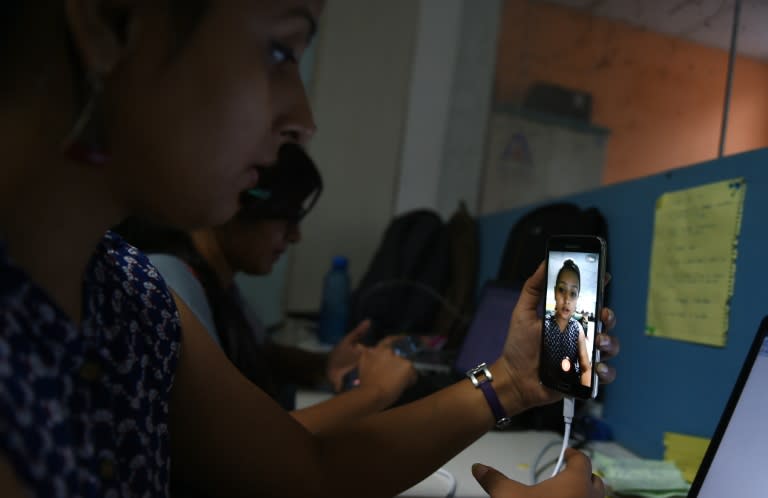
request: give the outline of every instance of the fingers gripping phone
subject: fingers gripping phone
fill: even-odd
[[[543,384],[567,395],[584,399],[597,396],[598,381],[595,367],[599,359],[599,352],[595,346],[595,337],[601,331],[600,312],[602,308],[606,253],[605,242],[598,236],[552,236],[548,241],[546,257],[547,269],[547,280],[542,327],[539,373]]]

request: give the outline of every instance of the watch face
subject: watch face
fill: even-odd
[[[508,417],[503,417],[496,422],[496,427],[499,428],[503,428],[507,426],[512,422],[512,418]]]
[[[485,363],[483,363],[467,371],[466,376],[470,378],[475,386],[477,386],[482,383],[493,379]]]

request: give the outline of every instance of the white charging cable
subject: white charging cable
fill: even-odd
[[[552,474],[552,478],[560,472],[564,459],[565,452],[569,445],[572,421],[574,416],[575,399],[571,397],[566,397],[563,401],[563,416],[565,427],[562,445],[559,457]]]

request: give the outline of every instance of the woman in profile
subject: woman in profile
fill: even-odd
[[[510,414],[562,398],[540,385],[537,375],[541,322],[535,311],[546,284],[542,267],[527,282],[513,314],[504,350],[477,388],[468,378],[415,402],[357,420],[331,433],[313,434],[234,368],[181,298],[175,296],[145,255],[108,229],[131,216],[146,217],[183,230],[220,225],[236,215],[242,193],[257,186],[260,168],[273,165],[282,143],[307,143],[316,127],[297,65],[313,36],[325,3],[321,0],[5,0],[0,3],[0,215],[0,489],[3,497],[168,497],[172,478],[211,496],[393,496],[423,479]],[[545,496],[563,498],[604,496],[603,485],[582,453],[571,452],[564,472],[534,487],[524,487],[486,470],[475,473],[493,498]],[[605,309],[601,317],[611,329],[614,315]],[[610,383],[615,373],[609,368],[601,378]],[[609,342],[605,352],[615,354],[618,345]]]

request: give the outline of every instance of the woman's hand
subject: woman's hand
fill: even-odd
[[[381,404],[382,408],[388,407],[397,400],[405,389],[414,383],[417,377],[415,369],[410,361],[395,354],[391,347],[385,346],[364,349],[358,364],[359,374],[359,390],[372,390]]]
[[[520,297],[512,315],[502,357],[494,363],[494,370],[502,369],[509,375],[514,392],[512,399],[515,401],[512,412],[537,406],[552,403],[560,399],[562,395],[541,385],[538,370],[539,366],[542,322],[536,311],[544,295],[546,283],[546,269],[543,263],[532,276],[525,282]],[[596,345],[601,352],[601,363],[595,365],[601,383],[611,383],[615,377],[615,370],[602,361],[616,355],[620,351],[617,339],[605,333],[616,325],[615,316],[611,309],[605,308],[601,311],[601,319],[603,323],[603,333],[596,335]]]
[[[472,474],[491,498],[532,498],[536,497],[563,498],[601,498],[605,496],[604,484],[600,478],[592,474],[591,462],[585,455],[576,450],[568,449],[566,453],[566,468],[556,476],[533,486],[526,486],[508,478],[495,469],[479,464],[472,465]]]
[[[333,349],[328,356],[326,371],[326,377],[336,393],[341,390],[344,375],[354,369],[357,365],[361,355],[365,348],[360,341],[370,327],[370,321],[364,320],[354,329],[347,334]]]

